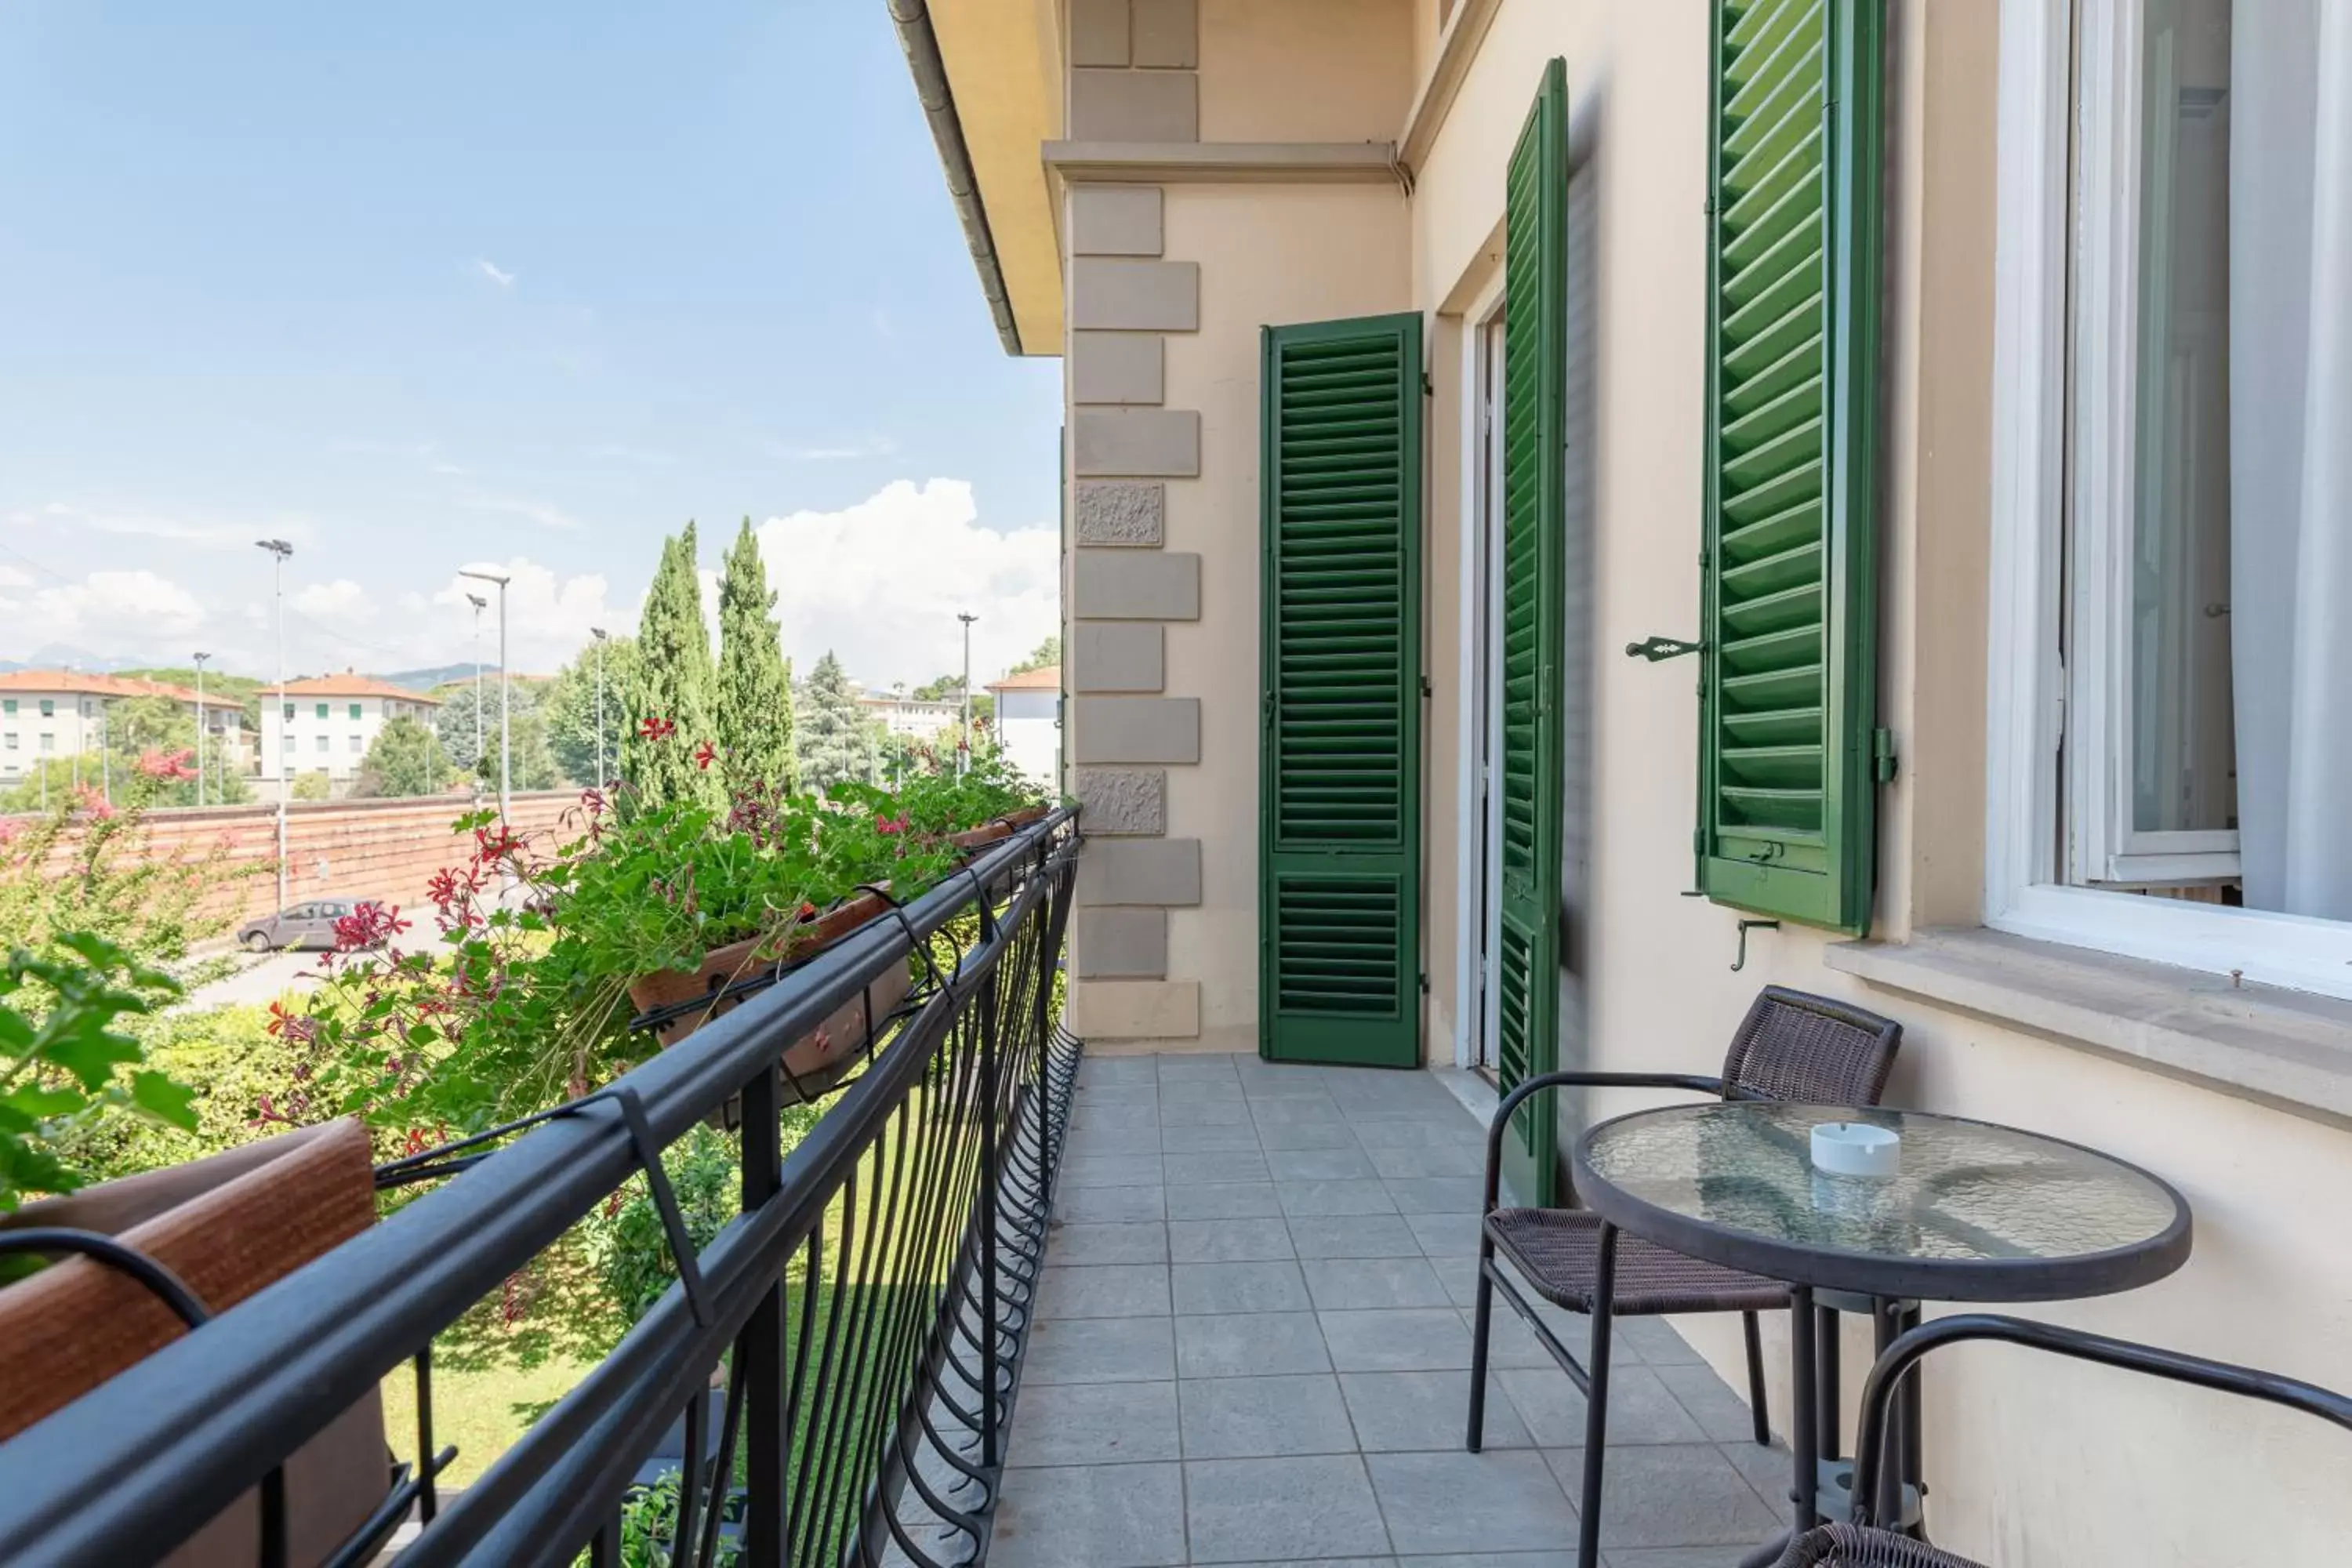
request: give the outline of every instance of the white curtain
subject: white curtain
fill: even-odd
[[[2244,897],[2248,907],[2352,921],[2352,0],[2236,0],[2231,31],[2231,638]]]

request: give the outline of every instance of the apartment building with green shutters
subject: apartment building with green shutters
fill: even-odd
[[[1066,394],[1062,768],[1088,837],[1072,928],[1071,1025],[1093,1051],[1219,1049],[1303,1061],[1467,1068],[1509,1085],[1552,1066],[1706,1072],[1759,984],[1852,997],[1906,1026],[1893,1101],[2041,1129],[2159,1168],[2227,1231],[2161,1288],[2065,1311],[2077,1324],[2352,1384],[2352,829],[2328,781],[2352,763],[2352,20],[2310,0],[900,0],[894,6],[991,311],[1009,353],[1062,357]],[[2256,1412],[2135,1405],[2132,1456],[2085,1457],[2063,1434],[2096,1374],[1985,1357],[1995,1398],[1929,1403],[1927,1449],[1941,1538],[1979,1557],[2077,1563],[2234,1562],[2231,1514],[2260,1509],[2317,1562],[2352,1535],[2341,1456],[2282,1440]],[[1512,1186],[1554,1198],[1564,1141],[1638,1099],[1598,1094],[1511,1129]],[[2139,1501],[2218,1481],[2235,1501],[2183,1539]],[[1693,1321],[1689,1341],[1736,1373],[1737,1326]]]

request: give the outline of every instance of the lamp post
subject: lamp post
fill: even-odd
[[[603,790],[606,783],[604,760],[604,756],[605,723],[604,700],[603,648],[609,634],[603,628],[590,627],[594,641],[595,672],[595,750],[596,789]]]
[[[260,540],[255,543],[273,556],[276,623],[278,706],[280,742],[278,759],[276,825],[277,854],[277,908],[281,913],[287,905],[288,847],[287,808],[289,785],[287,765],[288,747],[284,642],[283,566],[293,552],[290,543],[282,540]]]
[[[464,569],[459,575],[495,584],[499,591],[499,660],[500,670],[500,760],[499,784],[499,809],[501,826],[509,821],[510,765],[510,733],[507,647],[506,589],[510,579],[506,575]]]
[[[205,665],[212,656],[206,651],[197,651],[193,656],[196,684],[196,703],[195,724],[197,732],[196,752],[197,773],[197,806],[204,806],[205,791],[205,706],[204,689]]]
[[[971,613],[959,613],[957,619],[962,624],[963,647],[961,687],[961,731],[958,751],[958,776],[968,773],[971,748],[971,699],[970,677],[971,673],[971,626],[979,618]]]
[[[474,610],[476,677],[474,684],[476,745],[476,767],[478,773],[483,757],[483,717],[481,640],[481,614],[488,606],[488,599],[469,593],[465,595]]]

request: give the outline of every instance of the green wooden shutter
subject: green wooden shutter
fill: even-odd
[[[1408,1067],[1419,1066],[1422,319],[1412,314],[1265,329],[1262,390],[1263,680],[1260,1048],[1268,1058]]]
[[[1706,479],[1698,849],[1700,888],[1712,899],[1745,909],[1859,933],[1867,927],[1873,883],[1875,619],[1874,453],[1878,275],[1881,0],[1716,0],[1710,226]]]
[[[1504,334],[1500,949],[1496,956],[1498,1037],[1496,1066],[1503,1090],[1558,1067],[1562,757],[1560,692],[1565,518],[1566,98],[1564,62],[1550,63],[1507,166]],[[1557,1101],[1541,1096],[1517,1114],[1506,1143],[1506,1173],[1517,1195],[1534,1204],[1555,1202]]]

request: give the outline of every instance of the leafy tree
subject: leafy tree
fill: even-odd
[[[500,697],[496,682],[486,679],[481,698],[481,748],[478,754],[475,742],[476,701],[471,682],[443,689],[443,706],[435,716],[434,729],[443,751],[459,769],[473,775],[487,789],[495,790],[499,777]],[[550,744],[541,682],[509,679],[507,726],[512,743],[511,786],[517,790],[554,788],[560,781],[559,768]]]
[[[796,694],[799,768],[802,783],[822,791],[843,783],[869,784],[878,779],[880,768],[879,727],[870,722],[857,702],[842,666],[829,649],[820,659]]]
[[[634,787],[633,809],[651,809],[677,802],[694,802],[719,808],[725,801],[721,778],[695,761],[694,749],[713,739],[712,709],[714,677],[698,576],[695,525],[690,521],[680,535],[667,540],[642,611],[626,704],[631,726],[621,754],[621,776]]]
[[[545,716],[548,742],[559,771],[572,783],[585,784],[608,782],[617,769],[625,735],[632,728],[627,694],[634,678],[635,639],[614,636],[601,644],[604,735],[601,756],[604,779],[599,779],[599,748],[597,742],[599,646],[593,643],[557,673],[540,701],[540,710]]]
[[[415,719],[403,714],[387,721],[375,736],[362,760],[352,793],[356,797],[418,796],[437,794],[446,787],[455,770],[436,732]]]
[[[321,769],[297,773],[292,783],[289,798],[295,801],[324,801],[331,798],[331,782],[330,774]]]
[[[911,700],[929,701],[960,700],[961,692],[961,679],[957,673],[945,674],[914,688],[908,695]]]
[[[719,593],[721,647],[716,711],[716,739],[730,791],[761,788],[789,792],[796,787],[798,769],[793,736],[793,701],[789,671],[781,651],[780,628],[772,614],[777,595],[769,588],[759,543],[747,516],[725,558]]]
[[[1013,665],[1007,674],[1016,674],[1059,665],[1062,658],[1061,640],[1058,635],[1052,635],[1044,639],[1034,652],[1024,659]]]

